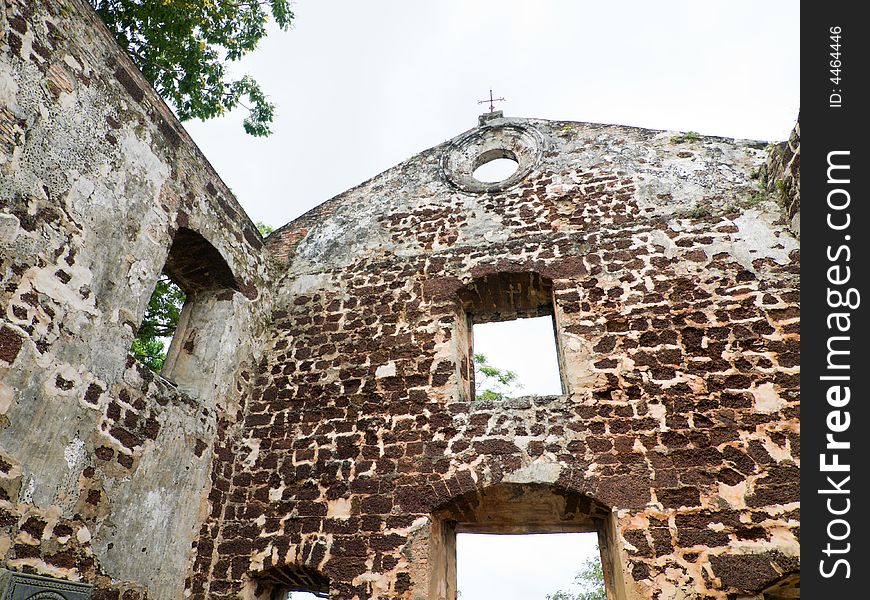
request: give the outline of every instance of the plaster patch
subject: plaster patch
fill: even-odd
[[[121,152],[118,154],[124,157],[132,172],[139,172],[151,185],[150,192],[154,200],[158,199],[159,192],[165,180],[169,177],[171,170],[168,164],[164,163],[153,151],[150,144],[150,140],[140,140],[131,127],[120,140]]]
[[[246,467],[250,467],[254,465],[259,455],[260,446],[261,440],[257,438],[248,438],[244,440],[244,444],[250,449],[250,453],[242,460],[242,465]]]
[[[79,464],[84,460],[86,453],[84,449],[84,442],[76,436],[71,441],[64,450],[64,457],[70,470],[74,470],[78,464]]]
[[[510,483],[555,483],[561,474],[562,466],[557,463],[537,461],[522,467],[505,476],[504,481]]]
[[[268,496],[270,501],[275,502],[281,499],[283,493],[286,488],[286,486],[282,484],[277,488],[270,488],[268,492]]]
[[[350,499],[342,498],[341,498],[328,502],[327,513],[327,518],[348,518],[352,516]]]
[[[79,543],[84,544],[90,542],[91,538],[91,534],[89,529],[85,526],[80,526],[76,533],[76,538]]]
[[[33,288],[40,291],[53,298],[58,302],[68,305],[71,309],[95,316],[99,314],[95,307],[95,297],[83,298],[79,291],[70,285],[61,282],[55,275],[56,267],[52,266],[42,269],[31,269],[24,279],[30,279]]]
[[[786,404],[786,400],[781,397],[776,391],[773,383],[767,382],[750,390],[754,398],[754,407],[756,412],[767,414],[773,413],[782,409]]]
[[[0,414],[5,414],[9,409],[14,399],[14,393],[12,388],[4,383],[0,382]]]
[[[142,260],[133,262],[131,265],[128,272],[128,278],[132,296],[137,297],[141,296],[145,289],[144,282],[148,279],[149,271],[149,262]]]
[[[738,229],[730,241],[723,239],[717,240],[712,244],[707,245],[704,250],[708,257],[712,257],[721,252],[730,253],[738,263],[749,271],[756,272],[753,262],[759,259],[770,259],[779,264],[788,264],[790,260],[790,253],[799,248],[799,241],[776,225],[781,213],[776,204],[772,202],[765,202],[758,208],[752,208],[747,210],[732,222]]]
[[[11,214],[5,213],[0,214],[0,242],[7,244],[11,244],[18,236],[21,230],[19,221],[17,217]]]
[[[375,374],[376,378],[381,378],[388,377],[396,375],[396,363],[392,361],[384,365],[379,366],[376,370]]]
[[[800,544],[792,529],[781,527],[776,527],[771,530],[770,542],[773,546],[788,556],[800,556]]]
[[[745,500],[747,489],[747,481],[742,481],[732,486],[730,486],[720,481],[718,484],[718,497],[728,503],[731,508],[738,509],[746,507]]]
[[[664,432],[667,428],[666,421],[666,415],[667,411],[664,404],[650,404],[647,406],[650,416],[659,421],[659,430]]]
[[[33,495],[36,490],[36,479],[31,475],[29,475],[22,486],[19,498],[20,502],[27,504],[31,504],[33,501]]]
[[[788,446],[780,446],[765,436],[763,443],[766,451],[770,454],[772,458],[778,462],[789,461],[793,459],[793,458]]]
[[[82,65],[72,56],[67,54],[63,57],[63,61],[71,68],[76,71],[80,71],[82,69]]]
[[[18,84],[12,72],[12,68],[10,64],[3,61],[0,65],[0,106],[8,107],[13,110],[16,106],[16,100],[18,93]]]
[[[312,274],[306,274],[300,275],[290,281],[287,288],[287,292],[291,295],[304,295],[311,290],[321,289],[328,286],[329,279],[329,275],[325,273],[316,273]]]

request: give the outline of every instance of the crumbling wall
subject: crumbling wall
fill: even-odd
[[[792,230],[796,235],[800,236],[800,124],[798,120],[787,141],[773,147],[769,153],[768,159],[760,172],[765,189],[781,206],[785,212]]]
[[[588,513],[605,547],[611,598],[753,598],[796,571],[798,558],[799,371],[798,246],[775,203],[759,196],[753,176],[766,160],[766,144],[613,126],[496,118],[441,146],[422,153],[324,204],[269,236],[268,250],[286,263],[286,274],[276,283],[269,342],[245,408],[244,437],[233,451],[233,479],[218,540],[203,539],[190,591],[194,598],[267,598],[276,589],[330,590],[332,598],[442,598],[450,596],[449,565],[451,514],[462,514],[472,527],[480,515],[467,503],[507,484],[529,486],[564,508],[540,528],[583,522],[562,498],[587,498],[586,507],[604,507],[606,515]],[[508,287],[527,276],[549,281],[567,391],[563,396],[483,402],[470,398],[465,297],[486,277]],[[472,179],[477,162],[495,155],[516,158],[519,170],[505,181],[489,185]]]
[[[277,283],[268,281],[256,229],[170,113],[81,0],[1,1],[0,72],[0,559],[6,568],[93,583],[96,598],[265,598],[282,589],[308,589],[340,598],[450,598],[452,540],[457,528],[509,531],[597,530],[612,599],[784,597],[794,594],[798,552],[799,386],[798,246],[777,204],[758,193],[756,180],[766,161],[765,144],[613,126],[489,117],[479,127],[409,160],[319,207],[270,236],[268,250],[284,271]],[[560,346],[565,394],[478,402],[472,396],[468,313],[552,313]],[[164,265],[193,287],[183,344],[174,346],[172,378],[154,375],[127,354],[154,284]],[[475,180],[474,167],[491,157],[514,157],[519,169],[507,180],[490,184]],[[797,145],[766,168],[789,179],[789,220],[798,190]]]
[[[0,5],[0,369],[0,565],[11,569],[95,584],[95,598],[178,598],[190,567],[193,542],[212,506],[208,501],[227,486],[228,473],[211,471],[212,456],[223,451],[236,421],[254,350],[258,318],[254,300],[266,307],[261,238],[238,204],[167,108],[119,48],[91,9],[80,0],[4,1]],[[193,331],[180,350],[183,361],[205,360],[209,367],[171,381],[153,373],[129,356],[130,345],[173,242],[198,234],[214,254],[192,251],[187,259],[206,272],[217,260],[233,275],[223,291],[207,286],[192,298],[194,329],[209,327],[209,339]],[[219,323],[204,313],[220,315]]]

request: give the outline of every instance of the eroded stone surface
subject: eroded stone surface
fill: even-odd
[[[613,598],[661,600],[795,597],[799,533],[799,250],[792,230],[799,210],[799,130],[783,152],[762,143],[604,125],[493,116],[454,140],[430,149],[325,203],[271,235],[265,247],[246,215],[167,109],[80,0],[7,1],[3,4],[0,73],[0,295],[0,560],[10,569],[93,583],[96,598],[263,598],[287,585],[331,594],[334,599],[450,598],[451,531],[460,530],[598,530]],[[556,322],[566,394],[478,403],[471,395],[467,314],[481,320],[550,313]],[[186,336],[172,357],[174,382],[154,374],[127,355],[156,278],[165,266],[198,291],[186,314]],[[482,159],[512,154],[522,163],[514,180],[479,187],[462,180]]]
[[[190,565],[191,546],[206,514],[215,440],[234,426],[242,399],[240,392],[252,361],[257,309],[248,298],[265,281],[260,239],[247,217],[167,109],[123,55],[87,5],[78,1],[20,2],[3,2],[0,17],[0,252],[0,510],[0,558],[8,568],[93,583],[102,598],[180,597]],[[176,386],[136,364],[127,352],[177,231],[196,231],[226,264],[237,280],[210,341],[226,351],[211,353],[212,367]]]

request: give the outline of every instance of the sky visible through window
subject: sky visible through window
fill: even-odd
[[[485,355],[489,364],[499,369],[517,372],[517,380],[522,386],[515,395],[562,395],[562,388],[556,348],[552,316],[544,316],[489,323],[475,324],[473,328],[474,353]]]
[[[473,174],[474,178],[483,182],[500,182],[510,177],[518,169],[518,164],[516,160],[505,158],[498,158],[483,164],[476,169]]]
[[[457,534],[457,586],[459,600],[545,600],[547,595],[560,590],[575,591],[574,578],[588,556],[598,556],[596,532],[582,533],[515,535]]]

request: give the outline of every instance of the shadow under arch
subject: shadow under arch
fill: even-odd
[[[584,493],[553,484],[537,483],[509,483],[503,482],[469,491],[443,504],[433,511],[433,516],[440,519],[455,522],[458,531],[465,532],[490,531],[493,527],[499,530],[495,533],[544,533],[597,531],[597,523],[610,515],[610,509]]]
[[[433,510],[430,529],[430,574],[428,599],[433,600],[456,600],[456,534],[461,533],[517,534],[597,532],[608,600],[622,600],[626,598],[624,577],[612,511],[605,505],[584,492],[549,483],[518,483],[502,482],[467,491],[441,504]]]
[[[510,320],[517,318],[553,315],[553,284],[552,280],[534,271],[498,271],[478,276],[457,291],[457,298],[462,308],[469,314],[473,314],[477,323]]]
[[[307,592],[321,598],[329,598],[330,590],[330,580],[327,576],[315,569],[304,565],[294,564],[288,564],[271,567],[250,577],[255,583],[255,597],[259,600],[285,600],[289,592]]]
[[[240,291],[239,283],[226,261],[217,249],[201,234],[191,229],[181,227],[176,232],[166,260],[164,270],[176,284],[180,286],[188,295],[226,289]]]
[[[160,374],[192,396],[197,396],[209,389],[212,383],[216,357],[220,356],[227,323],[232,321],[234,295],[243,288],[219,250],[201,234],[191,229],[181,227],[176,231],[162,271],[185,292],[186,297]]]

